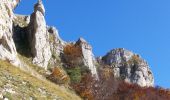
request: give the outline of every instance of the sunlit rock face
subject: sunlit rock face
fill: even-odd
[[[63,53],[64,48],[67,43],[60,38],[58,30],[53,26],[48,26],[47,29],[49,35],[49,39],[50,47],[52,55],[51,59],[50,59],[48,68],[52,68],[55,67],[55,66],[60,64],[62,59],[61,60],[61,56]]]
[[[34,6],[34,12],[40,11],[38,12],[41,12],[44,16],[45,14],[45,9],[43,4],[41,0],[38,0],[38,4],[37,2]]]
[[[64,62],[60,56],[61,55],[62,55],[64,51],[64,47],[70,43],[67,43],[61,39],[58,33],[58,31],[55,27],[51,27],[46,25],[45,16],[45,9],[43,4],[41,0],[37,0],[39,1],[34,6],[34,12],[30,15],[18,15],[13,13],[13,11],[16,7],[20,1],[21,0],[0,0],[0,59],[2,60],[6,60],[13,64],[17,66],[21,65],[20,61],[17,56],[16,46],[17,47],[19,47],[17,43],[15,45],[14,40],[19,41],[24,34],[24,39],[27,39],[29,50],[31,52],[28,52],[33,59],[32,63],[44,68],[45,69],[47,69],[48,65],[51,64],[51,66],[62,65]],[[99,60],[100,60],[99,66],[106,65],[110,68],[113,73],[115,78],[119,78],[127,82],[137,84],[141,86],[153,86],[154,82],[153,75],[146,61],[144,60],[138,55],[128,50],[121,48],[117,49],[112,50],[103,57],[100,57]],[[82,58],[80,58],[82,66],[85,66],[89,68],[93,76],[97,79],[99,79],[98,77],[98,73],[96,67],[96,59],[95,59],[93,54],[91,45],[82,38],[81,38],[76,42],[72,43],[72,44],[80,49],[82,56]],[[19,28],[19,30],[17,30],[17,29],[17,24]],[[101,65],[100,64],[101,62],[103,64]],[[60,61],[57,60],[59,59]]]
[[[39,3],[35,4],[34,8],[34,12],[32,14],[30,18],[29,31],[28,29],[29,33],[29,38],[31,50],[33,57],[33,63],[46,69],[47,69],[48,63],[51,57],[51,52],[49,43],[48,39],[49,41],[49,35],[47,31],[45,17],[44,19],[45,11],[44,7],[42,3],[43,2],[37,2]]]
[[[51,50],[55,55],[59,57],[62,52],[63,54],[63,49],[66,44],[67,43],[60,38],[58,30],[54,27],[53,26],[49,26],[47,27],[48,33],[50,36],[49,40],[50,42],[50,46]]]
[[[20,62],[17,56],[16,48],[12,37],[13,33],[13,21],[14,17],[13,10],[19,2],[18,0],[0,0],[0,59],[2,60],[6,60],[15,65],[18,66],[20,65]]]
[[[142,59],[139,55],[135,54],[132,52],[123,48],[118,48],[120,49],[116,49],[112,50],[108,53],[102,58],[103,62],[111,67],[114,73],[114,76],[118,78],[120,78],[126,81],[126,82],[133,83],[137,84],[143,87],[144,86],[153,86],[154,84],[154,80],[153,75],[146,61]]]
[[[94,56],[92,52],[92,48],[91,45],[90,45],[82,38],[80,38],[76,43],[76,45],[80,46],[82,51],[83,58],[83,62],[85,66],[87,66],[90,70],[93,76],[97,79],[98,79],[98,76],[95,64],[95,60]]]

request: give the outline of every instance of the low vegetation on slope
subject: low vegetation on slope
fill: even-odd
[[[141,87],[135,84],[129,84],[119,79],[115,79],[113,76],[113,74],[110,70],[112,69],[104,68],[100,68],[99,71],[99,76],[100,80],[94,80],[94,78],[89,74],[84,75],[80,83],[77,83],[72,85],[73,87],[82,98],[89,100],[170,100],[170,91],[159,87]]]
[[[22,71],[14,66],[13,66],[6,61],[0,61],[0,98],[7,98],[10,100],[32,99],[35,100],[49,100],[53,99],[62,100],[79,100],[81,99],[77,96],[76,96],[74,92],[70,90],[52,83],[46,80],[40,80],[27,73]]]

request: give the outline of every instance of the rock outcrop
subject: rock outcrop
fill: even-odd
[[[143,87],[144,86],[153,86],[154,84],[154,80],[153,75],[146,61],[142,59],[139,55],[135,54],[132,52],[122,48],[118,49],[115,49],[111,51],[106,55],[102,58],[103,62],[111,67],[113,71],[115,77],[120,78],[126,81],[126,82],[133,83],[137,84]]]
[[[95,63],[96,62],[94,56],[92,52],[92,48],[91,45],[90,45],[82,38],[80,38],[76,43],[75,45],[80,47],[82,51],[83,59],[83,64],[89,68],[93,76],[97,79],[98,79],[98,76],[96,68]]]
[[[60,65],[61,63],[61,54],[63,54],[63,50],[65,45],[66,45],[66,42],[64,41],[60,38],[58,30],[54,27],[52,26],[48,26],[47,29],[49,36],[50,49],[51,49],[52,56],[49,62],[49,66],[47,67],[51,68],[57,66],[55,65]]]
[[[47,69],[48,63],[51,57],[51,52],[49,42],[49,35],[47,31],[45,17],[44,19],[45,11],[44,7],[41,1],[39,1],[34,7],[34,11],[30,18],[30,22],[28,32],[29,30],[29,38],[31,50],[33,57],[33,63],[46,69]]]
[[[65,45],[67,43],[60,38],[58,30],[54,27],[53,26],[51,27],[47,27],[48,32],[49,36],[49,39],[51,50],[55,55],[59,57],[60,55],[63,51],[63,48]]]
[[[16,48],[12,37],[13,33],[13,21],[14,17],[15,17],[13,13],[13,9],[16,7],[19,2],[19,0],[0,0],[0,59],[3,60],[7,60],[14,65],[19,66],[20,66],[20,62],[17,56]]]
[[[43,99],[61,99],[57,97],[61,97],[65,100],[69,99],[77,100],[81,99],[68,89],[71,85],[77,94],[81,94],[82,98],[91,99],[95,100],[109,100],[108,97],[113,99],[119,95],[121,99],[130,94],[132,94],[131,96],[136,98],[137,92],[141,97],[140,93],[144,93],[143,91],[151,92],[149,96],[152,95],[154,90],[156,92],[154,96],[158,93],[161,97],[163,92],[162,90],[159,92],[157,88],[153,90],[154,83],[154,79],[153,74],[146,61],[136,54],[130,51],[123,48],[114,49],[109,52],[103,57],[95,58],[92,50],[92,46],[85,40],[81,38],[76,42],[65,42],[60,38],[58,30],[54,27],[46,25],[45,16],[45,9],[42,0],[38,0],[38,2],[34,6],[34,12],[30,15],[24,15],[14,14],[13,11],[21,0],[0,0],[0,70],[0,78],[2,82],[0,90],[0,99],[7,99],[6,96],[13,96],[13,98],[21,99],[38,99],[43,97]],[[52,83],[48,81],[49,80],[57,84],[61,84],[62,88],[60,90],[59,86]],[[130,85],[125,82],[136,84],[138,85]],[[42,81],[46,86],[41,85]],[[21,69],[13,67],[15,66],[21,67],[19,68]],[[65,91],[65,86],[68,88]],[[148,88],[141,88],[143,87],[150,87]],[[136,94],[133,90],[137,91]],[[128,90],[129,93],[125,94]],[[93,96],[98,98],[94,99]],[[85,96],[91,96],[88,98]],[[62,95],[60,96],[60,91]],[[39,68],[38,66],[43,67]],[[139,89],[143,89],[142,91]]]
[[[97,62],[93,55],[92,48],[82,37],[76,42],[72,43],[67,43],[59,37],[58,30],[54,27],[50,27],[46,25],[45,17],[45,9],[43,5],[41,0],[37,0],[39,1],[34,6],[34,12],[30,15],[18,15],[13,13],[13,9],[17,6],[20,0],[0,0],[0,7],[0,59],[8,61],[14,65],[19,66],[22,64],[17,56],[17,53],[26,56],[32,57],[32,63],[44,68],[47,69],[48,65],[55,66],[64,66],[64,59],[63,61],[64,49],[67,44],[72,44],[75,50],[78,46],[78,49],[80,55],[76,60],[73,56],[70,62],[72,59],[76,63],[80,62],[79,67],[86,66],[91,72],[93,76],[97,79],[99,79],[97,70],[96,65]],[[114,74],[114,77],[120,78],[125,81],[130,83],[134,83],[143,86],[153,86],[154,82],[153,75],[146,61],[136,54],[130,51],[120,48],[122,49],[115,49],[111,51],[103,57],[98,59],[105,65],[108,65],[112,70]],[[74,52],[75,54],[78,52]]]

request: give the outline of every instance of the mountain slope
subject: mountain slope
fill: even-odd
[[[107,53],[105,56],[96,58],[95,57],[92,50],[92,47],[85,39],[81,38],[76,42],[66,42],[60,38],[58,31],[55,27],[46,25],[45,16],[45,9],[42,0],[38,0],[38,1],[34,6],[34,10],[31,15],[26,15],[14,14],[13,10],[19,4],[20,0],[0,0],[0,69],[0,99],[11,100],[80,100],[127,100],[170,100],[170,91],[165,89],[159,88],[154,87],[154,79],[153,74],[147,62],[141,57],[137,54],[123,48],[114,49]]]
[[[6,61],[0,61],[0,98],[7,98],[11,100],[16,100],[25,99],[27,100],[33,98],[31,99],[36,99],[40,100],[45,99],[69,100],[73,99],[74,100],[81,100],[74,92],[61,86],[59,86],[46,80],[40,80],[29,74],[25,72],[24,72],[18,68],[17,68]]]

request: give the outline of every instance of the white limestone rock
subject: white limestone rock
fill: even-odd
[[[20,66],[20,61],[17,56],[16,48],[12,37],[13,33],[13,29],[12,24],[13,26],[13,21],[12,21],[14,17],[13,10],[19,2],[19,0],[0,0],[0,13],[1,11],[0,16],[0,59],[2,60],[6,60],[13,64],[13,65]]]
[[[87,66],[90,70],[93,76],[97,79],[98,79],[98,74],[96,69],[95,62],[96,62],[94,56],[92,52],[92,47],[82,38],[80,38],[76,43],[76,45],[80,46],[82,51],[83,58],[83,62],[85,66]]]
[[[41,0],[38,0],[38,4],[37,2],[34,6],[34,11],[38,11],[41,12],[44,16],[45,14],[45,9],[43,4]]]
[[[62,58],[61,55],[62,53],[63,55],[63,51],[65,44],[66,46],[66,42],[64,41],[60,38],[58,30],[54,27],[52,26],[47,26],[48,33],[49,35],[49,39],[50,47],[52,55],[51,59],[50,59],[48,68],[50,69],[56,66],[56,65],[60,65],[61,63]]]
[[[112,67],[114,74],[114,76],[122,79],[126,81],[126,82],[133,83],[137,84],[143,87],[145,86],[149,87],[154,85],[154,80],[153,75],[149,67],[149,66],[146,61],[142,59],[139,55],[135,54],[132,52],[122,48],[118,49],[115,49],[111,51],[105,56],[102,58],[104,63]]]
[[[34,11],[30,18],[29,31],[28,29],[29,33],[29,38],[31,50],[32,54],[34,58],[33,59],[33,63],[37,65],[46,69],[47,69],[48,63],[51,57],[51,52],[49,42],[49,35],[47,31],[45,17],[44,19],[44,14],[45,12],[44,7],[42,3],[43,2],[37,2],[39,3],[35,4]]]
[[[48,33],[50,36],[49,40],[50,42],[51,51],[54,53],[55,53],[55,55],[59,57],[62,52],[63,54],[63,49],[66,44],[66,42],[61,39],[59,35],[59,33],[57,29],[55,27],[51,26],[52,27],[47,27]]]

